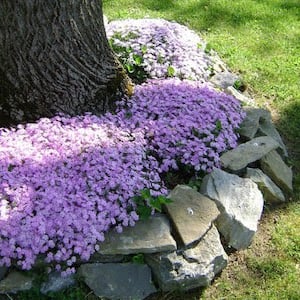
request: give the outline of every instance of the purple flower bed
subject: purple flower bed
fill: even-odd
[[[103,233],[113,226],[121,233],[123,226],[133,226],[138,218],[134,210],[131,198],[147,187],[152,193],[165,194],[166,190],[160,180],[156,160],[145,155],[146,140],[139,132],[119,129],[107,120],[91,115],[73,118],[61,117],[41,120],[37,123],[19,127],[15,130],[0,129],[0,138],[0,265],[10,266],[13,259],[24,269],[30,269],[39,254],[46,253],[46,262],[53,263],[57,262],[56,269],[61,269],[59,262],[64,262],[71,267],[76,261],[76,257],[86,260],[94,253],[97,241],[104,241]],[[72,267],[63,272],[73,272]]]
[[[205,44],[195,32],[180,24],[160,19],[130,19],[128,20],[119,20],[110,22],[106,27],[107,35],[114,50],[127,71],[131,74],[134,80],[141,82],[148,78],[159,79],[157,78],[175,77],[200,81],[206,81],[210,73],[210,60],[204,51]]]
[[[238,136],[236,131],[244,116],[239,102],[231,96],[214,90],[207,85],[187,80],[183,81],[175,78],[162,80],[151,80],[146,83],[136,87],[134,95],[126,104],[122,104],[120,112],[112,117],[119,120],[118,126],[134,129],[143,129],[147,144],[147,150],[159,161],[159,172],[165,172],[178,169],[178,164],[192,167],[196,172],[200,171],[209,172],[215,167],[220,167],[220,154],[226,150],[236,147]]]
[[[63,267],[63,275],[74,271],[74,264],[78,258],[86,260],[100,247],[97,243],[103,241],[105,232],[114,226],[119,233],[124,226],[133,226],[138,219],[132,198],[145,189],[149,189],[152,196],[168,193],[161,178],[162,173],[177,169],[180,164],[189,166],[195,170],[209,172],[214,167],[218,167],[220,153],[237,145],[237,137],[236,131],[244,115],[238,101],[230,96],[193,81],[181,81],[177,79],[154,80],[136,87],[134,97],[120,101],[116,115],[109,113],[101,117],[88,114],[80,117],[57,116],[51,119],[42,119],[35,124],[20,125],[15,129],[0,129],[0,265],[8,266],[16,262],[22,269],[30,269],[39,254],[45,254],[47,262],[59,271]]]

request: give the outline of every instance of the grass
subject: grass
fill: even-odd
[[[284,299],[288,300],[299,299],[300,295],[299,289],[300,267],[300,233],[298,229],[300,224],[300,204],[292,201],[291,203],[279,208],[278,207],[266,212],[259,230],[250,248],[244,251],[235,253],[231,256],[229,265],[211,287],[207,288],[199,297],[195,296],[193,299],[247,299],[270,300]]]
[[[272,208],[266,208],[259,230],[251,247],[245,251],[237,252],[231,255],[229,265],[215,281],[212,286],[204,290],[198,290],[186,295],[161,295],[161,299],[269,299],[300,299],[299,283],[300,273],[300,196],[300,61],[299,57],[300,49],[300,0],[237,0],[233,1],[219,0],[166,0],[162,1],[150,0],[103,0],[104,6],[104,12],[110,20],[126,18],[142,18],[146,17],[170,19],[183,24],[200,33],[207,42],[209,48],[215,49],[232,71],[239,73],[243,81],[248,85],[248,91],[261,107],[270,109],[278,129],[288,147],[295,174],[294,185],[295,191],[292,202],[282,207]]]
[[[215,49],[232,71],[239,73],[248,86],[248,90],[261,106],[271,109],[275,121],[288,146],[295,173],[295,190],[294,201],[280,207],[272,208],[266,207],[264,215],[252,245],[249,249],[231,254],[228,266],[209,288],[202,290],[197,290],[184,295],[176,293],[159,296],[155,299],[188,299],[192,300],[209,299],[254,299],[263,300],[282,299],[292,300],[300,299],[299,283],[300,273],[300,204],[299,200],[300,184],[300,75],[300,0],[237,0],[233,1],[219,0],[103,0],[105,13],[109,19],[158,17],[179,22],[188,26],[201,34],[211,48]],[[49,297],[43,296],[36,290],[16,296],[12,295],[10,299],[77,299],[99,299],[90,294],[84,284],[77,286]],[[0,299],[8,299],[4,294]]]

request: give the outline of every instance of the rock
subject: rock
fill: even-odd
[[[211,281],[222,269],[226,267],[228,258],[224,250],[220,241],[219,234],[216,228],[213,225],[212,227],[194,248],[181,251],[176,251],[169,253],[165,253],[146,255],[146,261],[151,268],[158,284],[162,291],[187,290],[203,286],[207,286]]]
[[[165,208],[182,240],[185,245],[188,245],[198,240],[210,229],[213,222],[218,217],[219,213],[215,203],[213,201],[202,195],[190,187],[183,185],[179,185],[173,190],[172,190],[168,197],[174,201],[165,207]]]
[[[238,100],[245,104],[250,106],[254,106],[256,105],[254,100],[248,97],[241,93],[232,86],[228,87],[227,87],[225,91],[229,94],[236,98]]]
[[[216,74],[211,77],[210,81],[215,85],[218,87],[225,89],[230,86],[233,86],[234,84],[239,78],[238,76],[230,72],[226,71],[225,72],[221,72]]]
[[[40,290],[42,294],[46,294],[49,292],[57,292],[61,290],[65,289],[75,284],[75,282],[74,275],[70,275],[66,277],[62,277],[60,273],[56,272],[54,272],[50,274],[48,278],[48,281],[43,283]]]
[[[105,297],[114,300],[122,300],[143,299],[157,291],[151,281],[151,270],[147,265],[143,265],[130,263],[117,264],[113,263],[108,263],[106,264],[83,264],[79,269],[79,274],[83,277],[85,282],[95,294],[97,297]]]
[[[225,153],[220,157],[221,163],[223,167],[233,171],[238,171],[244,168],[249,164],[260,159],[265,155],[274,149],[278,148],[279,144],[273,139],[270,137],[265,136],[256,138],[248,142],[241,144],[236,148]]]
[[[219,169],[215,169],[209,174],[204,177],[201,187],[201,192],[212,199],[214,199],[221,213],[216,222],[218,230],[221,232],[228,244],[238,250],[247,248],[251,243],[253,237],[257,229],[258,221],[261,216],[263,208],[263,197],[256,184],[249,179],[245,179],[241,178],[236,175],[229,174]]]
[[[217,53],[217,52],[212,49],[210,49],[209,53],[209,57],[211,62],[210,65],[212,65],[214,74],[215,73],[218,73],[226,71],[228,71],[227,68],[226,64],[223,62]]]
[[[30,290],[32,288],[33,282],[33,278],[26,276],[21,273],[16,271],[12,271],[1,281],[0,282],[0,294],[11,293],[16,293],[22,291]]]
[[[2,280],[5,276],[8,270],[8,268],[3,266],[1,267],[0,268],[0,280]]]
[[[241,125],[240,124],[239,132],[240,136],[247,139],[248,140],[250,140],[254,138],[259,128],[261,119],[262,120],[267,120],[271,121],[271,115],[269,111],[263,109],[248,107],[243,110],[246,112],[246,116]]]
[[[121,234],[114,231],[111,231],[107,234],[106,239],[103,243],[99,244],[100,247],[99,254],[123,254],[146,253],[150,253],[166,251],[172,251],[176,249],[176,243],[170,233],[170,227],[168,219],[163,215],[155,215],[146,220],[138,221],[134,227],[126,227]]]
[[[124,260],[125,256],[123,255],[103,255],[97,252],[95,252],[91,257],[89,260],[89,263],[108,263],[106,262],[115,263],[121,262]],[[81,263],[86,263],[86,261],[82,261]],[[100,247],[102,244],[101,242]]]
[[[276,129],[272,121],[271,113],[267,110],[256,108],[249,107],[244,109],[246,113],[246,116],[241,125],[239,131],[240,136],[249,140],[253,139],[254,137],[263,136],[268,136],[272,138],[278,142],[280,148],[281,148],[284,155],[288,156],[286,148],[282,140],[280,135]]]
[[[271,152],[264,156],[261,160],[261,167],[264,172],[265,173],[281,188],[288,193],[292,193],[293,192],[293,188],[292,184],[293,176],[292,169],[286,165],[279,154],[275,151],[271,151]]]
[[[280,134],[279,134],[271,120],[267,119],[262,119],[260,120],[259,129],[257,135],[266,135],[272,138],[278,142],[279,146],[282,151],[283,155],[287,157],[288,155],[287,149],[286,148],[281,138]]]
[[[258,186],[261,192],[263,193],[265,201],[271,203],[280,203],[285,202],[285,198],[283,193],[273,181],[259,169],[257,169],[247,168],[247,172],[245,176],[255,182]]]

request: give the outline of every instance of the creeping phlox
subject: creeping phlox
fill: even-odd
[[[30,269],[39,254],[46,254],[46,262],[51,263],[58,271],[62,268],[60,262],[64,262],[64,275],[74,271],[73,265],[78,257],[87,261],[98,247],[96,243],[104,240],[104,233],[114,225],[119,233],[123,226],[133,226],[138,219],[131,199],[143,189],[149,189],[152,194],[165,194],[166,190],[157,171],[159,165],[155,159],[145,154],[146,139],[138,130],[120,129],[113,123],[106,119],[89,114],[81,117],[58,116],[51,119],[42,119],[34,124],[20,125],[15,129],[0,129],[0,265],[10,266],[13,260],[24,269]]]
[[[204,82],[209,78],[211,62],[209,57],[205,52],[205,43],[195,32],[184,26],[174,22],[170,22],[162,19],[129,19],[113,21],[107,24],[106,29],[108,38],[113,49],[129,74],[138,82],[142,82],[148,78],[159,79],[157,78],[176,77],[182,79],[189,79]]]
[[[209,60],[204,51],[205,44],[195,33],[184,26],[163,20],[136,20],[115,21],[107,24],[107,33],[113,47],[129,73],[133,74],[138,82],[153,79],[135,87],[134,95],[129,99],[125,98],[117,104],[116,112],[98,116],[87,113],[83,116],[72,117],[61,115],[51,118],[43,118],[36,122],[11,128],[0,128],[0,265],[8,266],[15,263],[23,269],[30,269],[39,255],[43,254],[50,266],[66,275],[75,271],[74,266],[78,259],[87,260],[100,247],[105,233],[112,227],[121,233],[123,227],[133,226],[138,219],[137,206],[133,199],[146,191],[153,197],[168,194],[161,175],[186,165],[195,172],[209,172],[220,165],[220,153],[236,146],[238,137],[236,131],[245,116],[238,101],[231,96],[214,90],[203,83],[209,76]],[[178,78],[160,79],[168,77]]]
[[[196,172],[200,171],[209,172],[215,167],[220,167],[220,154],[226,150],[237,146],[238,135],[236,131],[245,116],[238,100],[231,96],[221,92],[216,91],[207,85],[194,81],[173,79],[151,80],[141,85],[136,86],[134,94],[129,101],[125,102],[120,110],[114,117],[121,121],[118,125],[125,124],[126,128],[139,129],[143,130],[144,136],[147,141],[147,150],[158,160],[159,172],[167,172],[173,170],[177,170],[179,165],[186,165],[192,167]]]

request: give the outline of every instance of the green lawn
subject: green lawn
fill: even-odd
[[[252,245],[249,249],[231,255],[229,265],[216,280],[212,286],[203,291],[199,290],[187,295],[164,295],[162,299],[269,299],[300,299],[299,281],[300,275],[300,205],[299,201],[300,181],[300,47],[300,0],[294,0],[174,0],[104,0],[104,12],[109,20],[125,18],[142,18],[147,17],[171,20],[184,24],[198,32],[207,41],[208,46],[216,50],[232,71],[239,73],[247,85],[249,93],[256,99],[260,106],[271,110],[275,121],[289,149],[290,156],[295,172],[295,193],[293,201],[283,207],[271,208],[265,208],[265,213],[258,232]]]

